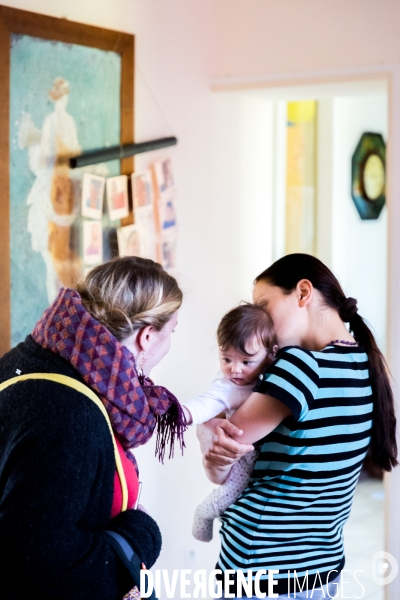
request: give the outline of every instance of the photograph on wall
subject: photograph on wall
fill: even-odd
[[[133,173],[131,176],[132,187],[133,205],[134,210],[141,207],[145,206],[149,206],[153,204],[153,188],[151,175],[151,171],[146,171],[141,173]]]
[[[102,224],[100,221],[90,220],[83,222],[83,262],[88,265],[93,265],[101,263],[103,258],[103,237]]]
[[[83,273],[82,238],[82,171],[69,169],[68,158],[86,150],[119,144],[121,121],[121,55],[111,51],[24,35],[11,34],[10,63],[10,172],[11,345],[15,345],[24,339],[42,312],[55,298],[61,286],[70,287]],[[89,202],[84,209],[96,211],[87,216],[99,215],[100,206],[96,206],[102,190],[89,187],[83,203]],[[116,160],[104,164],[102,175],[112,176],[120,174],[120,162]],[[112,254],[111,235],[104,235],[103,256],[109,258]],[[111,232],[108,215],[103,216],[103,229]]]
[[[174,187],[174,180],[173,176],[172,163],[170,158],[166,158],[155,162],[153,166],[154,170],[157,187],[158,195],[162,197],[170,194]]]
[[[177,244],[177,240],[176,236],[161,236],[161,255],[162,265],[165,270],[172,275],[176,274],[177,267],[176,250]]]
[[[118,248],[120,257],[127,256],[143,256],[141,246],[141,240],[140,236],[139,229],[136,225],[129,225],[118,229],[117,228]]]
[[[109,217],[111,221],[114,221],[128,216],[129,212],[128,193],[128,189],[127,185],[128,179],[126,175],[121,175],[114,177],[108,178],[106,184],[107,198],[107,202]]]
[[[176,227],[176,214],[172,197],[171,199],[167,200],[160,200],[158,204],[159,210],[159,216],[160,228],[161,232]]]
[[[103,211],[103,203],[105,184],[106,178],[87,173],[84,173],[82,181],[82,216],[87,218],[96,219],[101,219]]]
[[[144,206],[136,210],[134,214],[135,216],[135,224],[137,227],[139,233],[141,244],[141,250],[143,258],[149,258],[159,263],[159,248],[157,232],[153,208],[152,206]]]

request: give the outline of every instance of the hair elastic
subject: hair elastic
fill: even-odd
[[[357,302],[358,301],[354,298],[349,297],[344,300],[339,310],[339,314],[343,322],[349,322],[358,311]]]

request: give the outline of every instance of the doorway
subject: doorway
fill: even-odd
[[[223,124],[224,114],[229,114],[229,122],[237,118],[237,148],[229,153],[226,160],[234,163],[241,216],[240,250],[237,254],[242,265],[237,274],[248,283],[250,270],[254,277],[269,264],[288,252],[288,232],[287,203],[288,195],[287,150],[289,119],[288,103],[303,101],[316,103],[314,198],[307,177],[304,184],[308,187],[306,206],[314,206],[313,240],[314,254],[329,266],[339,279],[347,295],[358,299],[360,314],[370,323],[382,352],[386,353],[387,331],[388,212],[386,205],[376,220],[362,220],[353,201],[351,191],[351,172],[352,156],[364,132],[379,133],[386,142],[388,134],[388,91],[386,79],[365,81],[289,86],[221,93],[220,119]],[[357,488],[350,519],[344,529],[347,571],[361,570],[357,576],[364,590],[357,584],[344,586],[344,596],[384,600],[384,588],[372,581],[372,560],[375,553],[385,549],[385,493],[383,480],[365,471]],[[306,226],[307,236],[311,229]]]

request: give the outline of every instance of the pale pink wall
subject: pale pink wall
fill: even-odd
[[[366,66],[376,66],[400,61],[400,0],[214,0],[214,15],[216,32],[215,53],[211,73],[212,77],[241,76]]]

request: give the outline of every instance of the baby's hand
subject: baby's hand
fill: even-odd
[[[201,446],[201,450],[206,461],[217,466],[225,466],[233,464],[248,452],[254,450],[254,446],[247,444],[241,444],[233,439],[241,436],[243,432],[228,420],[224,419],[214,418],[203,425],[198,427],[198,435]]]

